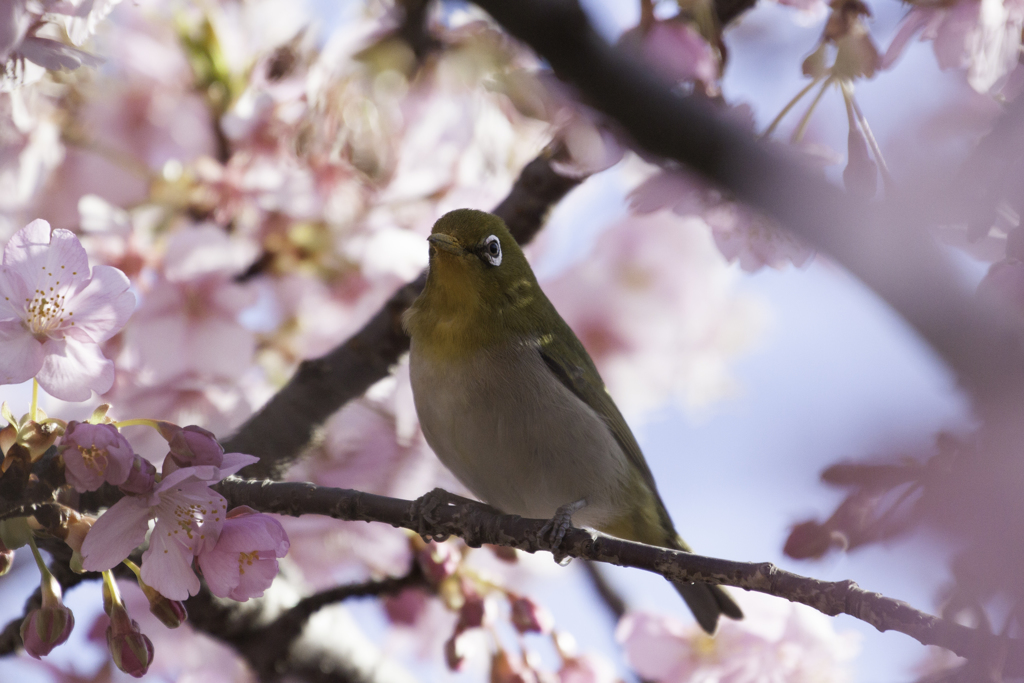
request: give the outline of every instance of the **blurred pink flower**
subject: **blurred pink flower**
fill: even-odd
[[[732,391],[728,362],[749,343],[761,325],[761,311],[751,302],[733,292],[737,272],[727,267],[699,218],[681,219],[666,211],[646,216],[630,216],[611,226],[599,238],[592,252],[554,279],[542,283],[546,293],[590,353],[618,404],[629,414],[653,408],[671,397],[692,408],[702,406]]]
[[[89,18],[95,0],[45,0],[30,3],[26,0],[6,0],[0,7],[0,91],[10,90],[38,79],[41,74],[26,71],[25,60],[49,70],[75,69],[83,65],[95,66],[103,62],[93,55],[54,39],[59,33],[51,22],[55,15],[69,15],[67,27],[77,37],[76,44],[80,44],[91,32]],[[115,4],[116,0],[101,0],[101,4]],[[100,13],[96,12],[97,22]],[[93,20],[91,27],[96,28]]]
[[[168,242],[163,263],[163,274],[144,295],[139,311],[126,333],[129,348],[138,354],[138,369],[144,372],[144,384],[159,385],[180,376],[192,373],[215,377],[236,378],[250,368],[255,348],[255,336],[239,322],[239,314],[255,302],[255,291],[234,282],[234,277],[255,259],[255,247],[249,243],[231,239],[222,229],[210,225],[175,231]]]
[[[286,556],[290,544],[284,529],[276,519],[243,506],[232,510],[225,521],[216,544],[198,554],[197,561],[211,592],[216,596],[241,601],[254,597],[261,597],[278,573],[278,558]]]
[[[562,667],[557,673],[559,683],[614,683],[620,680],[613,664],[605,658],[596,654],[586,654],[581,656],[571,657],[565,660]]]
[[[708,93],[716,93],[720,69],[718,54],[689,21],[674,19],[654,21],[647,29],[638,27],[623,34],[622,42],[640,41],[640,53],[652,67],[668,79],[679,82],[699,82]]]
[[[85,401],[93,391],[104,392],[110,388],[114,379],[114,364],[104,357],[98,345],[115,335],[127,321],[135,306],[135,298],[123,273],[109,266],[97,266],[90,271],[85,250],[73,233],[62,229],[51,232],[48,222],[36,220],[14,235],[5,247],[0,274],[0,339],[0,383],[20,383],[34,377],[51,396],[68,401]]]
[[[93,424],[70,421],[60,444],[62,457],[65,464],[65,475],[68,482],[80,492],[96,490],[105,482],[117,485],[124,484],[132,470],[134,454],[131,446],[113,424]]]
[[[961,0],[949,6],[914,6],[904,19],[898,32],[882,60],[882,68],[889,68],[898,58],[916,33],[921,32],[920,41],[931,41],[941,69],[966,68],[968,82],[977,92],[986,93],[1001,86],[1018,64],[1024,26],[1024,3],[1019,0]]]
[[[754,272],[765,266],[782,269],[788,262],[799,267],[808,262],[815,252],[794,236],[743,205],[726,199],[719,191],[687,172],[663,170],[654,174],[633,190],[628,197],[633,212],[644,214],[668,207],[681,216],[698,215],[710,226],[719,249],[730,262],[738,261],[745,271]]]
[[[630,664],[642,678],[662,683],[685,683],[693,681],[716,681],[720,683],[759,683],[763,681],[785,681],[789,683],[811,683],[848,681],[853,673],[847,665],[858,652],[857,637],[852,633],[836,634],[831,618],[809,607],[758,593],[746,593],[738,596],[746,616],[744,620],[723,622],[715,636],[708,636],[695,625],[686,625],[671,617],[642,613],[627,614],[620,622],[616,631],[616,639],[623,644]]]

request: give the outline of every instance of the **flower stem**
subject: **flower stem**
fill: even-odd
[[[50,574],[40,553],[33,537],[29,536],[28,543],[30,547],[37,565],[44,579]]]
[[[774,119],[760,137],[762,139],[770,137],[782,120],[803,97],[820,81],[823,76],[816,77],[808,84],[793,98],[788,102]]]
[[[147,418],[137,418],[121,421],[116,421],[112,424],[118,429],[130,426],[149,426],[155,429],[159,430],[159,421]]]
[[[30,421],[36,421],[38,408],[38,394],[39,386],[37,380],[33,378],[32,383],[32,394],[30,412]]]
[[[873,154],[877,163],[887,190],[891,191],[893,184],[892,178],[879,146],[871,130],[867,120],[854,96],[852,86],[844,83],[843,85],[844,95],[848,95],[848,107],[851,107],[870,146]]]
[[[111,570],[102,570],[103,583],[110,598],[111,606],[122,604],[122,600],[113,575]],[[111,613],[107,610],[108,615]]]
[[[820,100],[829,86],[833,84],[833,77],[829,77],[824,82],[820,90],[801,119],[791,138],[791,143],[796,143],[800,142],[805,132],[812,114]]]

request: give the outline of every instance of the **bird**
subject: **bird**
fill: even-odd
[[[612,536],[671,549],[693,552],[677,533],[638,444],[582,344],[541,289],[523,252],[500,217],[481,211],[458,208],[436,221],[428,238],[429,262],[425,287],[403,316],[403,325],[411,340],[409,370],[415,405],[425,440],[441,461],[478,499],[503,513],[552,521],[551,528],[562,533],[572,524],[589,527]],[[714,634],[720,615],[741,620],[743,612],[723,587],[703,583],[673,582],[704,631]]]

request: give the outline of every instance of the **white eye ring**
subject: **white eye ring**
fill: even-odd
[[[494,266],[499,266],[502,261],[501,241],[495,235],[491,235],[484,241],[483,248],[483,255],[490,264]]]

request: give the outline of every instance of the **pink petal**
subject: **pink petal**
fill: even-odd
[[[86,334],[95,343],[106,341],[123,327],[135,309],[136,300],[134,294],[129,291],[130,282],[123,272],[110,266],[100,265],[92,269],[92,279],[67,302],[65,309],[73,312],[74,329]]]
[[[137,547],[144,541],[148,526],[150,508],[145,497],[126,496],[112,506],[98,518],[89,531],[82,545],[83,567],[90,571],[100,571],[112,568],[122,561]]]
[[[158,533],[155,528],[150,541],[150,548],[142,555],[142,580],[170,600],[184,600],[200,591],[200,583],[191,566],[193,553],[165,533]]]
[[[203,574],[204,579],[213,594],[220,597],[229,597],[233,589],[238,585],[240,578],[238,567],[238,552],[223,551],[216,548],[199,555],[197,559],[198,564]]]
[[[42,367],[36,375],[39,385],[50,395],[65,401],[78,402],[88,400],[91,396],[91,392],[103,393],[110,389],[114,380],[114,367],[113,362],[105,358],[96,344],[82,342],[69,337],[62,340],[48,339],[43,345],[44,357]]]
[[[927,23],[934,10],[928,9],[915,8],[910,11],[901,24],[898,32],[881,60],[880,69],[888,69],[900,57],[911,40]]]
[[[20,320],[14,321],[0,321],[0,384],[17,384],[32,378],[40,371],[44,361],[43,345],[30,334],[23,326]]]
[[[25,39],[21,45],[19,50],[26,59],[49,70],[76,69],[83,65],[94,66],[101,64],[103,60],[89,53],[70,46],[55,40],[33,36]]]
[[[62,282],[68,283],[77,280],[86,281],[90,273],[87,254],[76,236],[70,231],[59,229],[51,231],[48,222],[37,218],[10,238],[3,252],[3,265],[16,267],[28,276],[29,282],[35,282],[37,277],[44,272],[54,272],[68,275],[67,279],[61,277]]]

